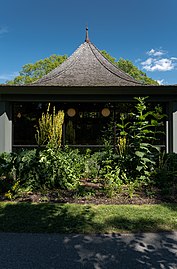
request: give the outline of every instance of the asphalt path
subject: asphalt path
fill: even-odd
[[[95,235],[63,234],[36,234],[0,233],[0,269],[69,269],[71,268],[76,269],[84,268],[93,269],[91,268],[100,269],[137,269],[141,268],[144,269],[148,268],[151,269],[173,269],[177,268],[177,232],[170,232],[166,233],[152,233],[130,234],[99,234]]]

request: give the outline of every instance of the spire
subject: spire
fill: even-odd
[[[86,25],[86,35],[85,42],[89,43],[90,42],[88,34],[88,27]]]

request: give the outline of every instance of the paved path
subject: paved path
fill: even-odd
[[[69,269],[91,268],[100,269],[136,269],[143,268],[156,269],[160,268],[165,269],[169,268],[173,269],[177,268],[177,232],[170,233],[161,233],[155,234],[151,233],[135,234],[115,234],[93,235],[71,235],[49,234],[20,234],[0,233],[0,269]]]

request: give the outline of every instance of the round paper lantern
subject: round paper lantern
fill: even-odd
[[[103,108],[101,112],[101,113],[104,117],[108,117],[110,114],[110,110],[107,108]]]
[[[76,110],[73,108],[69,108],[67,111],[68,116],[70,117],[74,117],[76,114]]]

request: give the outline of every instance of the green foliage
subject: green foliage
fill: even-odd
[[[20,187],[20,181],[16,181],[11,187],[10,189],[9,187],[9,189],[5,194],[4,196],[8,199],[11,200],[15,199],[18,195],[18,194]]]
[[[84,170],[84,159],[82,154],[81,153],[80,155],[78,150],[73,150],[65,149],[65,151],[63,151],[59,149],[57,150],[53,148],[49,148],[49,149],[42,151],[40,157],[40,161],[39,159],[40,164],[44,166],[45,168],[44,170],[47,175],[48,180],[49,182],[48,187],[53,187],[53,188],[57,187],[65,189],[75,189],[78,187],[80,179],[82,178]],[[46,185],[46,180],[45,183]]]
[[[43,179],[44,181],[45,174],[42,169],[39,162],[39,151],[35,149],[33,150],[26,150],[22,151],[17,154],[14,153],[14,162],[13,160],[14,166],[14,172],[15,178],[19,183],[21,188],[28,188],[30,191],[36,188]]]
[[[61,55],[52,55],[49,57],[38,61],[33,64],[32,63],[28,64],[26,64],[21,68],[23,69],[19,72],[19,76],[15,77],[15,79],[7,82],[7,84],[12,85],[23,85],[31,83],[39,79],[51,71],[62,63],[67,59],[67,56],[65,55],[59,56]]]
[[[119,131],[118,144],[118,151],[120,155],[121,159],[120,163],[121,167],[121,171],[126,172],[127,178],[131,181],[138,180],[146,184],[149,179],[151,175],[155,168],[156,162],[155,163],[156,157],[159,153],[157,147],[153,146],[156,140],[156,136],[158,132],[157,126],[161,124],[163,119],[166,116],[161,113],[162,111],[158,105],[154,110],[150,110],[145,102],[147,97],[142,98],[134,98],[138,102],[135,106],[135,112],[129,113],[129,118],[121,115],[121,124],[118,124]]]
[[[98,178],[100,168],[100,164],[99,166],[98,161],[96,157],[95,159],[93,155],[92,159],[91,157],[87,159],[86,158],[85,164],[85,168],[84,177],[89,178]]]
[[[85,154],[81,154],[78,150],[68,149],[66,146],[63,150],[60,146],[61,136],[56,139],[52,132],[57,129],[53,125],[56,114],[55,110],[51,116],[48,109],[47,114],[43,114],[43,118],[41,119],[38,137],[40,141],[39,146],[48,142],[48,146],[42,150],[40,147],[33,150],[27,150],[16,153],[7,154],[5,153],[0,155],[0,194],[5,194],[6,198],[11,199],[19,192],[23,189],[30,191],[49,190],[62,189],[85,193],[80,180],[86,178],[103,186],[102,190],[110,197],[117,193],[124,191],[132,198],[136,189],[142,186],[150,186],[152,178],[156,180],[156,186],[170,189],[173,196],[176,192],[177,166],[177,154],[172,155],[168,154],[159,160],[159,150],[154,146],[159,132],[158,127],[162,124],[165,116],[160,106],[156,106],[155,109],[151,109],[146,102],[146,97],[144,98],[135,98],[136,103],[133,112],[120,114],[120,123],[117,123],[118,136],[117,137],[117,151],[111,148],[107,142],[105,149],[101,151],[92,153],[91,150],[87,150]],[[59,123],[61,132],[61,122],[57,119],[57,125]],[[94,193],[91,189],[90,194]]]
[[[105,166],[102,169],[102,175],[104,179],[104,183],[105,193],[109,196],[107,197],[112,197],[114,194],[119,192],[119,194],[122,190],[123,185],[123,181],[121,177],[121,171],[119,166],[116,166],[114,169],[112,166],[112,160],[108,160],[110,161],[107,161]]]
[[[174,198],[177,193],[177,154],[175,153],[169,153],[161,156],[159,164],[159,167],[156,172],[154,176],[154,184],[160,188],[163,194],[169,197],[169,199]]]
[[[131,61],[120,58],[117,62],[117,66],[122,70],[131,76],[135,79],[143,83],[143,84],[152,85],[158,85],[158,82],[148,77],[145,72],[142,71],[137,68]]]
[[[64,122],[64,113],[63,111],[59,111],[56,115],[55,111],[55,107],[53,107],[53,113],[51,114],[49,113],[50,107],[50,102],[46,113],[42,113],[42,115],[40,119],[39,120],[39,126],[36,127],[37,131],[36,138],[37,143],[39,146],[48,144],[48,147],[52,147],[57,148],[61,146],[62,132],[62,126]]]
[[[164,115],[162,109],[159,105],[152,109],[146,102],[147,97],[142,98],[135,98],[136,102],[134,109],[128,113],[120,113],[120,123],[113,122],[114,126],[116,123],[117,135],[117,153],[115,158],[115,154],[110,155],[110,159],[105,162],[105,166],[102,165],[103,177],[107,183],[106,188],[109,192],[109,196],[113,195],[116,189],[120,189],[120,186],[126,185],[127,191],[132,198],[134,191],[142,185],[146,185],[150,184],[152,176],[157,167],[157,162],[159,154],[159,150],[158,147],[154,146],[157,142],[158,133],[160,133],[159,128],[163,123],[164,117],[167,115]]]
[[[113,57],[108,53],[104,50],[101,51],[101,52],[105,58],[106,58],[111,62],[114,64],[116,64],[116,58]]]
[[[0,193],[5,193],[9,191],[13,185],[14,177],[14,169],[13,158],[12,154],[4,153],[3,152],[0,156]]]
[[[123,71],[131,76],[135,79],[143,83],[143,84],[152,85],[159,85],[158,82],[148,77],[145,72],[142,71],[137,68],[131,61],[120,58],[117,62],[115,57],[114,59],[109,53],[108,53],[104,50],[101,51],[101,52],[107,59],[118,67]]]
[[[61,189],[75,189],[78,187],[80,179],[83,175],[85,167],[84,158],[83,154],[79,154],[78,150],[72,150],[66,149],[65,151],[58,149],[47,148],[49,149],[41,150],[38,149],[21,151],[20,153],[16,154],[14,152],[13,156],[9,155],[8,159],[12,160],[9,166],[8,160],[4,160],[3,156],[0,156],[0,183],[1,193],[7,193],[6,197],[11,199],[13,194],[14,195],[18,189],[22,189],[30,191],[38,191],[42,189],[53,189],[57,188]],[[6,171],[2,169],[6,166]]]
[[[4,194],[4,196],[8,199],[12,200],[18,192],[19,190],[19,183],[20,183],[17,179],[16,175],[16,171],[15,164],[16,154],[12,153],[2,153],[0,156],[0,194]]]
[[[85,166],[84,177],[93,179],[100,178],[103,176],[103,168],[109,159],[113,160],[113,153],[111,149],[107,149],[107,150],[100,151],[98,152],[94,152],[92,155],[90,150],[86,152],[85,159]]]

